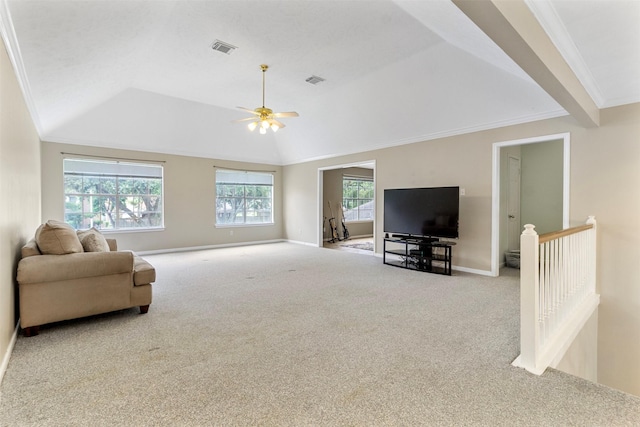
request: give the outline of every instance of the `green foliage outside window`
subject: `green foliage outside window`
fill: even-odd
[[[216,189],[216,224],[220,225],[235,224],[273,224],[273,187],[271,175],[259,174],[254,175],[249,172],[240,172],[218,171]],[[271,183],[256,183],[251,181],[267,181]],[[245,180],[249,182],[224,182],[227,181],[240,181]]]
[[[76,169],[82,169],[71,166],[64,172],[65,216],[65,221],[77,229],[95,228],[105,230],[145,228],[163,227],[162,210],[162,177],[152,177],[82,172],[72,171]],[[82,164],[77,159],[74,164]]]
[[[346,221],[362,221],[373,220],[374,212],[374,182],[369,179],[362,179],[343,177],[343,208]]]

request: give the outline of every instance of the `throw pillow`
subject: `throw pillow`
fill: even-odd
[[[110,250],[109,246],[105,238],[100,231],[92,227],[91,229],[87,230],[78,231],[78,236],[85,252],[109,252]]]
[[[42,254],[61,255],[66,254],[83,252],[83,248],[77,235],[75,230],[69,225],[63,222],[53,220],[49,220],[38,228],[36,232],[35,238],[38,248]]]

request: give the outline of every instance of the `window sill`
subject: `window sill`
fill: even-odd
[[[217,224],[216,223],[215,228],[245,228],[258,227],[273,226],[276,224],[274,223],[263,223],[261,224]]]
[[[110,234],[120,234],[137,233],[156,232],[160,232],[165,231],[165,227],[155,227],[153,228],[147,228],[125,229],[115,229],[100,230],[99,228],[100,233],[107,235]]]

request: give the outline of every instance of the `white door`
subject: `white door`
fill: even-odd
[[[521,233],[520,218],[520,188],[521,184],[520,173],[520,169],[521,163],[519,158],[509,156],[508,167],[508,180],[507,205],[508,225],[507,229],[508,239],[508,250],[520,250],[520,237]]]

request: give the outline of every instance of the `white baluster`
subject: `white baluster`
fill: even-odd
[[[586,223],[593,226],[587,229],[576,228],[544,237],[544,242],[540,243],[534,225],[527,224],[521,236],[521,356],[513,363],[539,375],[550,364],[554,357],[562,357],[562,348],[566,348],[582,326],[574,326],[585,323],[599,302],[599,296],[595,293],[596,281],[596,219],[590,216]]]

